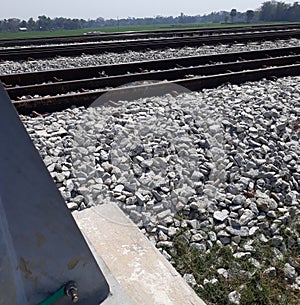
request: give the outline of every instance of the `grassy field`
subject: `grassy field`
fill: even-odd
[[[181,24],[173,25],[159,25],[137,26],[131,26],[109,27],[93,28],[74,30],[61,30],[44,32],[38,31],[40,32],[28,32],[6,33],[0,33],[0,39],[5,39],[28,38],[37,38],[59,36],[64,36],[81,35],[88,32],[98,31],[99,32],[108,32],[106,33],[115,32],[135,31],[156,30],[160,30],[181,29],[185,29],[192,28],[190,29],[203,28],[213,28],[230,27],[249,26],[249,24],[230,24],[210,23],[205,24],[191,24],[179,25]],[[262,25],[267,25],[267,23],[262,24],[250,24],[251,26]],[[279,24],[277,23],[270,23],[273,24]]]

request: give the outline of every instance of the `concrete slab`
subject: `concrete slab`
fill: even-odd
[[[115,204],[105,204],[78,212],[74,212],[73,215],[79,227],[88,238],[99,255],[105,262],[110,270],[119,282],[126,293],[134,305],[206,305],[186,283],[176,270],[172,266],[141,232],[125,215]]]
[[[133,304],[128,297],[118,281],[116,279],[103,260],[99,255],[96,250],[91,243],[91,241],[83,234],[88,245],[93,255],[105,278],[108,283],[110,290],[109,295],[102,303],[101,301],[101,305],[133,305]]]

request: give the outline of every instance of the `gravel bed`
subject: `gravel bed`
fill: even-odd
[[[225,44],[214,46],[206,45],[199,47],[169,48],[163,50],[159,50],[131,51],[120,53],[106,53],[95,55],[88,55],[84,54],[76,57],[57,57],[53,59],[32,60],[26,61],[2,61],[0,64],[0,74],[6,74],[28,72],[41,71],[55,69],[73,68],[97,65],[111,64],[124,63],[136,61],[151,60],[157,60],[169,58],[173,58],[187,56],[193,56],[209,54],[216,54],[234,52],[238,52],[254,50],[300,46],[300,40],[295,38],[287,40],[268,41],[262,42],[250,42],[245,44],[241,43],[237,44]]]
[[[300,194],[300,77],[288,77],[271,81],[265,80],[239,85],[225,85],[216,89],[178,95],[172,94],[129,102],[122,101],[114,107],[78,108],[70,109],[44,117],[31,118],[22,116],[26,128],[63,196],[70,210],[81,210],[99,204],[115,201],[169,260],[173,245],[173,238],[179,230],[185,230],[185,242],[205,254],[215,245],[230,245],[236,257],[251,257],[255,250],[252,244],[256,240],[268,245],[278,259],[291,246],[300,247],[300,235],[295,226],[295,219],[299,220]],[[300,290],[300,277],[292,263],[287,263],[284,270],[294,288]]]

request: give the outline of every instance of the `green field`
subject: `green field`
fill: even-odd
[[[181,29],[185,29],[192,28],[190,29],[203,28],[214,28],[229,27],[250,26],[248,25],[254,26],[258,25],[279,24],[279,23],[250,24],[231,24],[209,23],[204,24],[191,24],[179,25],[181,24],[173,25],[159,25],[137,26],[131,26],[109,27],[93,28],[73,30],[63,30],[51,31],[27,32],[5,33],[0,33],[0,39],[5,39],[28,38],[38,38],[56,36],[64,36],[81,35],[88,32],[95,32],[93,31],[102,32],[108,32],[106,33],[115,32],[135,31],[154,30],[160,30]]]

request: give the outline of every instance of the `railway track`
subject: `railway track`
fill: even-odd
[[[58,46],[32,47],[27,47],[19,49],[12,48],[0,50],[0,60],[22,60],[48,58],[52,58],[58,56],[75,56],[83,54],[96,54],[106,52],[122,52],[130,50],[139,51],[147,49],[160,49],[168,47],[172,47],[197,46],[205,44],[208,45],[214,45],[220,43],[244,43],[252,41],[258,41],[282,39],[296,38],[300,38],[300,29],[288,29],[290,30],[274,31],[270,31],[254,33],[223,34],[207,36],[178,37],[162,38],[156,39],[140,40],[117,42],[110,42],[92,43],[94,44],[87,43]]]
[[[203,36],[226,33],[244,33],[246,32],[251,33],[261,31],[276,31],[296,29],[300,29],[300,23],[290,23],[292,24],[276,25],[256,26],[234,27],[217,28],[185,29],[164,30],[146,31],[140,31],[120,33],[121,32],[107,33],[101,33],[86,35],[65,36],[55,37],[34,38],[12,39],[0,39],[0,47],[28,46],[31,45],[56,44],[69,43],[79,43],[90,42],[105,41],[122,40],[143,39],[169,37],[174,37]]]
[[[102,102],[113,100],[131,99],[166,93],[170,91],[170,84],[176,84],[191,90],[200,90],[204,88],[213,88],[227,82],[238,84],[247,81],[258,80],[262,78],[277,77],[292,75],[300,75],[300,47],[285,48],[213,55],[180,58],[157,61],[147,61],[116,65],[108,65],[75,69],[58,70],[30,73],[4,75],[0,76],[0,80],[4,83],[8,93],[19,113],[28,114],[34,110],[42,113],[61,110],[72,105],[81,106],[88,106],[101,96]],[[152,81],[156,81],[149,84],[140,83],[142,81]],[[119,87],[125,85],[127,87]]]

